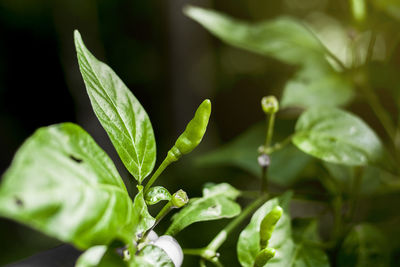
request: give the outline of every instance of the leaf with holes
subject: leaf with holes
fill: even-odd
[[[385,154],[383,145],[373,130],[358,117],[341,109],[324,107],[319,107],[308,110],[301,115],[297,122],[293,142],[299,149],[306,153],[328,162],[353,166],[370,164],[368,163],[385,165]]]
[[[82,76],[95,113],[104,128],[109,136],[123,163],[129,171],[140,183],[150,174],[154,167],[156,156],[156,148],[154,135],[151,123],[146,112],[140,103],[126,86],[110,67],[96,59],[85,46],[78,31],[75,31],[75,44],[77,52],[78,60]]]
[[[207,187],[203,189],[203,197],[199,198],[192,198],[187,206],[184,207],[180,212],[173,216],[171,225],[169,227],[166,233],[168,235],[175,235],[188,226],[196,222],[215,220],[223,218],[231,218],[236,216],[240,213],[241,207],[233,200],[239,195],[239,191],[226,183],[223,183]]]
[[[142,191],[137,195],[133,204],[123,183],[113,163],[106,154],[82,128],[72,123],[64,123],[38,129],[22,146],[18,151],[10,167],[5,174],[0,190],[0,215],[26,224],[51,236],[70,243],[81,249],[86,249],[96,245],[107,245],[116,238],[128,244],[132,242],[132,238],[151,226],[154,220],[149,214],[145,205]]]

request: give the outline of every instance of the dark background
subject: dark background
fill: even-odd
[[[88,47],[96,57],[110,65],[137,97],[150,116],[156,136],[159,163],[192,116],[196,108],[204,98],[210,98],[213,104],[213,111],[206,137],[194,154],[210,150],[224,143],[263,118],[259,103],[262,96],[272,94],[279,96],[285,82],[293,73],[295,69],[272,59],[261,57],[226,45],[215,39],[200,26],[183,15],[181,10],[187,3],[216,9],[238,18],[254,21],[271,18],[284,14],[303,17],[312,12],[323,12],[331,14],[343,21],[350,20],[347,1],[309,0],[296,1],[248,0],[191,1],[173,0],[52,0],[0,0],[0,174],[8,167],[15,152],[25,139],[39,127],[66,121],[75,122],[83,126],[106,151],[112,157],[126,181],[128,189],[132,190],[135,185],[122,166],[109,140],[92,111],[79,70],[73,44],[73,30],[78,29]],[[216,170],[199,169],[191,162],[190,157],[171,167],[161,180],[172,193],[182,187],[191,197],[200,195],[202,185],[209,180],[216,182],[226,181],[238,186],[254,186],[244,179],[245,174],[236,170]],[[61,244],[59,242],[23,226],[0,218],[0,265],[10,263]],[[184,234],[178,235],[184,247],[202,247],[218,232],[217,226],[222,227],[226,221],[194,225],[189,237],[183,238]],[[227,252],[226,259],[235,253],[235,240],[223,247]]]

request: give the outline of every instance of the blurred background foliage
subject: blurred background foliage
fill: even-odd
[[[0,171],[4,173],[18,147],[36,128],[64,121],[76,122],[84,127],[115,161],[130,191],[136,187],[119,160],[108,138],[93,113],[80,75],[73,44],[73,29],[79,29],[91,51],[113,68],[140,101],[150,116],[156,136],[159,163],[191,117],[195,109],[204,98],[210,98],[214,106],[210,125],[202,145],[183,161],[169,168],[161,181],[172,193],[181,187],[191,196],[199,196],[204,182],[228,182],[238,188],[249,190],[258,189],[259,181],[253,176],[259,176],[257,162],[257,148],[264,140],[264,125],[259,123],[264,117],[259,104],[263,95],[275,95],[282,99],[282,93],[289,79],[295,82],[292,86],[294,93],[299,86],[338,85],[335,81],[313,81],[314,74],[322,70],[317,66],[300,67],[302,59],[308,61],[307,55],[299,55],[300,60],[293,65],[274,57],[266,57],[230,46],[213,37],[198,24],[184,15],[181,9],[188,4],[211,8],[238,19],[254,23],[286,16],[297,18],[311,27],[326,47],[347,67],[351,66],[354,72],[364,67],[371,39],[375,38],[371,59],[368,65],[369,82],[388,112],[390,121],[398,122],[400,102],[399,48],[400,0],[367,0],[367,20],[361,26],[354,20],[348,0],[239,0],[199,1],[165,0],[139,1],[131,0],[0,0]],[[307,195],[320,200],[322,204],[312,204],[307,200],[297,199],[292,205],[292,216],[296,218],[320,215],[320,231],[323,238],[329,238],[332,220],[323,201],[331,197],[324,176],[335,176],[345,195],[350,191],[353,174],[338,166],[321,163],[290,146],[276,154],[270,170],[271,190],[278,192],[295,187],[298,195]],[[389,226],[398,225],[400,218],[396,207],[400,202],[398,184],[391,186],[394,178],[372,170],[360,189],[364,197],[356,214],[384,230],[388,236],[400,236],[399,230]],[[10,263],[61,244],[28,228],[4,219],[0,219],[0,265]],[[365,94],[353,86],[356,75],[352,72],[349,77],[344,74],[339,78],[347,80],[336,89],[345,91],[341,99],[326,97],[324,102],[300,94],[294,98],[300,98],[305,105],[330,105],[336,101],[361,117],[385,140],[389,139],[381,123],[365,100]],[[206,244],[227,221],[198,223],[177,236],[183,247],[199,247]],[[275,139],[280,140],[292,133],[300,107],[285,109],[278,114]],[[236,237],[221,248],[222,261],[236,266]],[[355,229],[345,242],[354,250],[352,240],[368,226]],[[399,251],[399,240],[390,240],[391,250]],[[197,264],[197,260],[187,256],[186,266]],[[167,227],[168,218],[159,228],[160,232]],[[397,252],[391,262],[400,260]],[[292,100],[286,98],[286,104],[290,106]],[[339,260],[346,259],[346,255],[340,255]],[[216,152],[206,153],[221,146]],[[376,33],[372,38],[371,30]]]

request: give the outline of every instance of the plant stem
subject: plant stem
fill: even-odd
[[[165,169],[168,166],[173,162],[176,161],[173,157],[170,156],[170,153],[168,153],[166,157],[155,172],[154,172],[152,176],[146,185],[144,189],[144,193],[146,193],[149,189],[151,186]]]
[[[269,195],[265,194],[253,202],[244,209],[239,216],[232,220],[225,228],[221,230],[209,244],[206,248],[208,250],[214,251],[214,252],[218,250],[221,245],[225,242],[228,235],[245,219],[256,209],[268,199],[268,196]]]
[[[267,124],[267,133],[265,142],[265,146],[266,150],[270,146],[273,134],[274,125],[275,119],[275,113],[271,113],[273,114],[270,114]]]
[[[388,135],[391,139],[394,144],[395,141],[395,128],[393,123],[388,114],[379,101],[378,97],[376,95],[370,87],[365,83],[365,84],[361,85],[361,87],[369,104],[380,121],[381,123]]]
[[[141,239],[144,240],[145,240],[147,236],[155,227],[170,211],[175,208],[175,207],[171,201],[169,201],[160,211],[157,215],[155,219],[155,222],[151,228],[146,231],[144,235],[143,235]]]
[[[272,154],[272,153],[281,149],[287,145],[292,141],[293,135],[290,135],[282,141],[271,146],[266,148],[265,152],[267,153],[265,154]]]

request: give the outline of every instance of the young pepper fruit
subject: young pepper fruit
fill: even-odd
[[[267,248],[269,240],[271,237],[275,226],[281,217],[283,212],[282,208],[280,206],[276,206],[265,216],[261,223],[260,228],[260,246],[262,250],[266,248]]]
[[[168,153],[171,158],[175,161],[179,159],[183,155],[191,152],[201,141],[203,137],[206,130],[211,112],[211,103],[209,99],[205,99],[198,108],[192,120],[187,125],[185,130],[178,138],[174,145]]]

